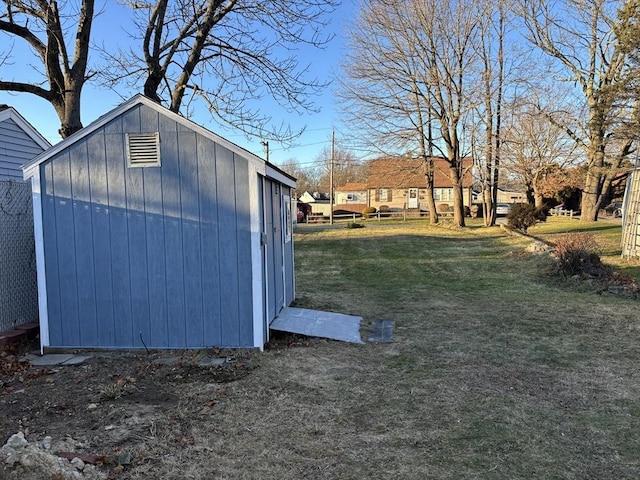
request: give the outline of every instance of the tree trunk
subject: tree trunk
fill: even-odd
[[[427,200],[427,206],[429,213],[430,224],[435,225],[439,223],[439,216],[437,212],[436,207],[435,201],[433,195],[433,188],[428,185],[426,190]]]
[[[537,208],[542,208],[544,205],[544,198],[541,192],[534,192],[534,206]]]
[[[581,213],[580,222],[588,222],[597,221],[599,208],[602,201],[600,193],[601,186],[600,183],[600,174],[593,173],[591,168],[587,174],[584,187],[581,198]]]
[[[424,163],[426,184],[427,185],[426,192],[427,206],[429,213],[430,222],[433,226],[439,223],[439,216],[436,207],[433,191],[433,158],[429,157]]]
[[[83,79],[78,86],[74,81],[68,82],[71,84],[64,94],[64,109],[59,116],[61,122],[61,126],[59,130],[60,135],[64,139],[83,128],[81,120],[81,94]]]
[[[453,220],[455,226],[463,227],[465,226],[464,213],[464,208],[461,177],[459,171],[458,162],[454,162],[450,167],[450,179],[453,190],[454,201],[453,210],[454,215]]]
[[[587,161],[588,167],[582,194],[580,222],[587,222],[597,221],[599,207],[602,201],[602,179],[604,166],[604,155],[603,135],[600,129],[593,128],[590,141]],[[590,117],[598,119],[593,110]],[[596,123],[593,119],[591,123]]]
[[[527,198],[527,202],[530,204],[535,204],[535,190],[531,184],[526,184],[525,189],[526,196]]]
[[[496,217],[496,210],[493,201],[493,195],[491,186],[488,183],[483,190],[483,210],[484,226],[491,226],[495,225]]]

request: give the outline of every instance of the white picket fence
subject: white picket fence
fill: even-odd
[[[557,216],[575,218],[577,219],[580,216],[578,211],[571,210],[557,209],[550,209],[549,211],[549,215],[552,216]]]
[[[379,221],[386,220],[396,220],[401,219],[405,221],[409,218],[417,218],[417,215],[406,210],[401,211],[383,212],[379,212],[368,214],[365,216],[355,213],[334,215],[333,218],[335,223],[344,222],[355,222],[361,220],[375,220]],[[321,214],[309,214],[302,223],[311,224],[326,223],[330,222],[329,216]],[[427,216],[427,213],[421,213],[420,216]],[[443,216],[443,214],[438,215]]]

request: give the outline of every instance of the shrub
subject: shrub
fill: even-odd
[[[450,211],[450,207],[449,204],[443,203],[442,203],[437,206],[437,211],[440,213],[445,213]]]
[[[391,211],[389,206],[387,205],[381,205],[378,209],[378,210],[383,217],[387,217],[389,216]]]
[[[362,216],[366,218],[368,218],[370,217],[377,212],[376,208],[374,207],[365,207],[362,211]]]
[[[598,277],[611,275],[612,271],[611,268],[602,263],[598,253],[598,247],[595,236],[589,233],[572,233],[558,237],[554,243],[554,252],[556,259],[556,264],[557,272],[565,277],[569,277],[577,275],[585,275]]]
[[[364,225],[356,222],[350,222],[346,224],[346,227],[347,229],[362,228],[364,227]]]
[[[546,210],[543,208],[536,208],[535,206],[525,203],[519,203],[513,205],[510,212],[509,212],[506,217],[509,226],[526,233],[528,228],[540,222],[546,221]]]

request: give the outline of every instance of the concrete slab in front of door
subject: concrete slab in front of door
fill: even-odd
[[[363,343],[360,334],[360,325],[362,317],[322,311],[290,307],[285,307],[280,313],[278,317],[272,321],[270,328],[274,330],[332,339],[337,340],[354,343]]]

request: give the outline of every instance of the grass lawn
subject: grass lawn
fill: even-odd
[[[395,321],[394,343],[355,345],[318,339],[289,338],[291,346],[272,349],[263,354],[259,371],[233,385],[232,399],[219,405],[223,430],[228,422],[247,422],[230,446],[247,450],[248,456],[225,457],[222,470],[239,472],[229,478],[330,479],[523,478],[602,479],[640,478],[640,302],[635,299],[598,294],[558,282],[544,274],[545,259],[524,254],[528,240],[505,235],[498,227],[487,229],[475,224],[466,229],[433,228],[421,221],[392,224],[370,222],[363,229],[300,227],[295,235],[298,306],[362,315],[366,323],[386,319]],[[605,259],[616,258],[614,237],[620,234],[619,224],[582,225],[565,221],[535,227],[531,233],[547,238],[575,228],[588,230],[603,238]],[[638,274],[638,263],[625,270]]]
[[[296,230],[297,305],[363,316],[363,332],[377,319],[394,321],[394,342],[362,345],[291,335],[274,336],[266,351],[178,351],[172,363],[156,363],[167,352],[98,353],[81,365],[52,369],[24,366],[9,352],[0,352],[0,443],[20,429],[34,446],[47,435],[60,444],[52,451],[79,451],[109,456],[111,460],[93,477],[85,467],[83,478],[190,480],[411,479],[640,479],[640,299],[597,290],[588,283],[551,277],[548,256],[527,254],[531,239],[507,235],[500,227],[486,228],[471,220],[468,228],[429,227],[426,220],[400,222],[365,221],[365,229],[303,225]],[[554,218],[530,230],[533,235],[550,239],[572,230],[595,234],[604,260],[640,281],[640,262],[620,259],[620,225],[609,221],[590,224]],[[26,465],[12,466],[0,461],[0,479],[31,480],[63,477],[48,469],[45,474]],[[231,363],[226,367],[198,368],[196,360],[213,356]],[[124,466],[112,463],[126,453]]]

